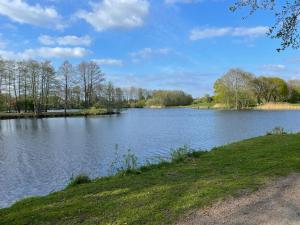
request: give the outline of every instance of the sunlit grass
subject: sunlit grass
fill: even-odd
[[[261,110],[300,110],[300,104],[283,103],[265,103],[267,104],[260,105],[254,108]]]

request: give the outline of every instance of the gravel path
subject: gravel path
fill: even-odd
[[[179,221],[176,225],[300,225],[300,174],[295,174],[285,178],[284,178],[264,189],[258,191],[250,195],[237,198],[233,198],[216,204],[209,208],[197,211],[188,216],[183,220]]]

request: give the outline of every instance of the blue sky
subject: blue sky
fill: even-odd
[[[100,64],[107,80],[113,81],[115,85],[124,87],[135,86],[152,89],[181,89],[197,96],[213,92],[213,82],[229,69],[238,67],[259,75],[277,75],[287,79],[293,79],[300,78],[300,70],[297,65],[300,61],[300,55],[297,50],[289,49],[281,53],[275,52],[280,42],[269,38],[265,35],[268,28],[274,21],[273,14],[269,12],[258,12],[246,19],[241,19],[248,14],[244,9],[234,14],[228,10],[234,0],[93,0],[89,1],[79,0],[0,0],[0,54],[3,58],[24,59],[51,60],[57,67],[65,58],[76,64],[82,60],[95,60]]]

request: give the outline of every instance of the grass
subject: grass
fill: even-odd
[[[216,148],[209,152],[188,153],[184,159],[174,162],[142,167],[138,172],[125,175],[118,175],[94,180],[89,183],[69,187],[64,190],[41,197],[28,198],[19,202],[8,208],[0,210],[0,224],[10,225],[41,224],[45,225],[56,224],[155,224],[170,224],[191,210],[211,205],[218,200],[226,198],[252,192],[281,176],[285,176],[300,171],[300,134],[286,134],[284,135],[271,135],[250,139]]]
[[[38,114],[32,113],[33,112],[23,113],[8,113],[0,112],[0,120],[7,119],[11,119],[30,118],[44,118],[63,117],[75,117],[90,116],[101,115],[105,115],[116,114],[114,113],[109,113],[104,109],[96,109],[92,108],[90,109],[84,110],[76,112],[67,112],[67,113],[65,116],[64,112],[46,112]]]
[[[247,109],[266,110],[300,110],[300,104],[289,103],[283,102],[279,102],[275,103],[268,103],[252,107],[247,108]],[[186,107],[197,109],[226,109],[226,108],[223,104],[209,103],[202,103],[196,102],[198,103],[194,103],[191,105]]]
[[[284,103],[268,103],[261,105],[255,107],[255,109],[262,110],[300,110],[300,104],[296,104],[286,103],[282,102]]]

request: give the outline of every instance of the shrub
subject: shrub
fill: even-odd
[[[144,100],[138,100],[140,101],[131,102],[130,104],[130,108],[144,108],[146,105],[146,101]]]
[[[97,115],[102,114],[106,112],[106,110],[101,108],[91,107],[91,108],[84,110],[84,114],[89,115]]]
[[[187,156],[193,152],[193,150],[187,146],[185,144],[184,146],[176,149],[171,150],[171,158],[172,162],[179,162],[184,160]]]
[[[133,154],[129,148],[126,153],[121,157],[120,156],[118,149],[118,145],[116,145],[115,150],[115,157],[110,167],[110,172],[111,174],[120,173],[130,173],[134,171],[137,172],[138,166],[138,160],[137,156],[134,153]]]
[[[178,106],[182,106],[189,105],[191,104],[193,100],[192,96],[182,91],[168,91],[158,90],[160,91],[155,91],[151,99],[148,99],[147,103],[146,101],[147,106],[159,106],[163,107]]]
[[[266,133],[268,134],[266,135],[283,135],[288,133],[283,129],[285,128],[280,127],[276,127],[274,128]]]
[[[72,177],[70,182],[68,186],[68,187],[72,187],[83,184],[90,183],[91,181],[91,179],[86,175],[82,174],[75,177]]]

